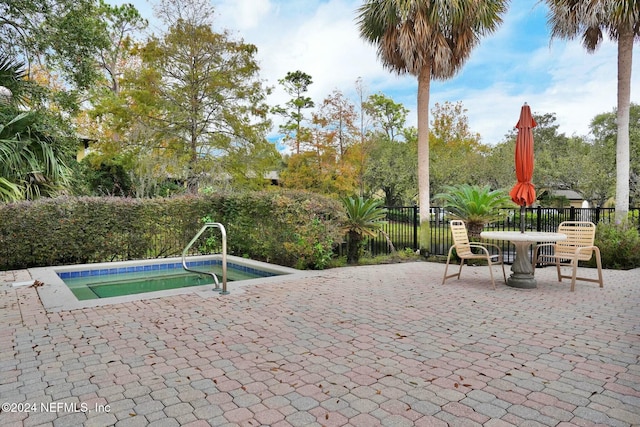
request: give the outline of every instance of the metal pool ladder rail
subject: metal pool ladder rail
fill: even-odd
[[[221,294],[225,295],[230,293],[227,290],[227,261],[226,232],[225,227],[220,223],[207,222],[200,230],[184,249],[182,253],[182,263],[184,270],[200,274],[212,276],[215,284],[214,290],[219,290]],[[187,266],[186,257],[188,251],[197,240],[208,228],[219,228],[222,236],[222,289],[220,289],[220,284],[217,276],[214,272],[201,271],[190,268]]]

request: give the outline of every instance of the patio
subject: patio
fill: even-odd
[[[572,294],[568,282],[558,283],[553,268],[537,269],[538,289],[513,289],[496,280],[497,290],[492,290],[487,267],[464,267],[461,279],[441,284],[445,264],[418,262],[403,264],[340,268],[317,272],[305,278],[249,287],[242,293],[204,298],[196,293],[85,309],[46,313],[34,287],[11,288],[10,283],[30,279],[27,271],[0,272],[0,402],[4,403],[0,418],[2,426],[97,426],[207,426],[342,426],[571,426],[640,426],[640,271],[604,271],[604,290],[592,283],[578,282]]]

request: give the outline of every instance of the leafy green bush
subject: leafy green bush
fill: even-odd
[[[376,199],[359,197],[342,198],[342,201],[347,215],[347,219],[343,230],[346,234],[347,238],[347,264],[357,264],[363,252],[363,245],[365,237],[375,237],[380,231],[387,212],[383,205],[383,201]]]
[[[304,192],[264,192],[199,196],[183,196],[164,199],[141,199],[85,197],[46,199],[0,205],[0,269],[5,270],[40,266],[177,256],[202,226],[202,218],[207,217],[212,221],[222,223],[227,231],[229,254],[300,268],[322,268],[326,266],[334,243],[340,241],[344,216],[340,203],[332,199]],[[203,241],[193,246],[197,250],[209,251],[214,248],[216,240],[206,233],[202,237]]]
[[[488,186],[481,187],[477,185],[462,184],[454,186],[444,186],[445,192],[434,196],[435,200],[440,200],[444,203],[444,207],[454,219],[460,219],[465,221],[470,238],[478,240],[485,224],[495,222],[501,218],[502,213],[499,208],[512,204],[509,194],[502,190],[493,190]]]
[[[628,221],[621,224],[607,223],[598,223],[596,230],[595,244],[600,249],[603,268],[616,269],[629,269],[640,267],[640,235],[638,231],[637,224],[632,221]],[[586,264],[592,267],[596,267],[595,256]]]

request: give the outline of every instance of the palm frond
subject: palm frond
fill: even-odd
[[[375,237],[382,225],[382,223],[386,218],[386,210],[382,206],[382,201],[374,199],[365,199],[361,197],[342,198],[347,215],[347,221],[343,229],[346,232],[354,232],[361,235]]]
[[[443,202],[445,209],[454,217],[470,223],[489,223],[498,220],[500,216],[498,208],[509,205],[511,202],[509,195],[503,190],[491,190],[489,186],[482,187],[474,185],[464,184],[456,186],[448,186],[444,188],[445,192],[436,195],[434,198]]]
[[[0,86],[6,88],[10,93],[10,102],[19,103],[24,103],[26,99],[24,90],[27,85],[26,79],[28,75],[25,67],[25,63],[9,56],[8,54],[0,54]]]

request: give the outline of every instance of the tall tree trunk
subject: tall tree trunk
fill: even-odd
[[[615,218],[616,222],[620,222],[627,218],[629,209],[630,175],[630,149],[629,120],[631,81],[632,57],[634,36],[631,28],[622,28],[621,26],[618,41],[618,76],[617,99],[617,133],[616,156],[616,185],[615,208]]]
[[[431,71],[431,62],[428,62],[421,70],[418,77],[417,111],[418,143],[418,183],[419,197],[420,219],[420,249],[422,253],[427,253],[429,249],[430,237],[430,199],[429,176],[429,103]]]

